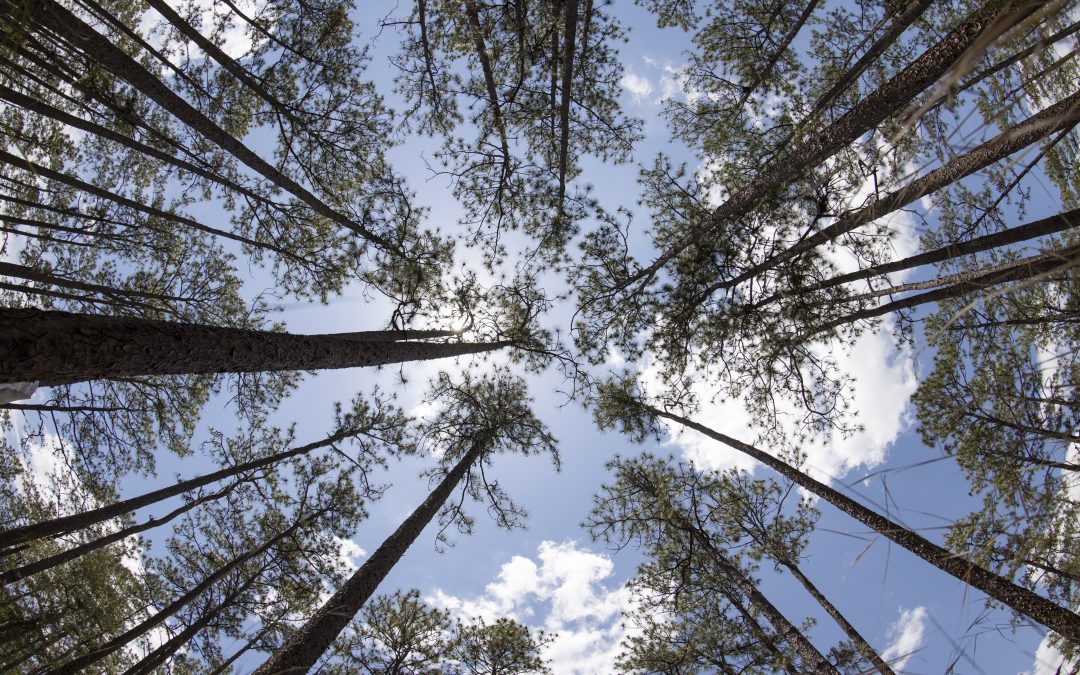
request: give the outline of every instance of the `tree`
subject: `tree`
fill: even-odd
[[[456,667],[456,671],[473,675],[523,675],[527,673],[550,673],[539,653],[550,640],[541,630],[535,637],[529,628],[507,618],[500,618],[489,624],[480,619],[470,623],[458,622],[448,650],[447,658],[450,664]]]
[[[671,598],[668,610],[678,616],[698,617],[709,614],[714,608],[697,606],[702,598],[717,593],[728,600],[752,627],[756,624],[755,614],[765,618],[773,629],[771,635],[759,630],[752,632],[759,641],[783,641],[790,652],[770,654],[786,669],[793,669],[796,657],[803,670],[836,673],[836,669],[806,637],[758,589],[737,548],[730,548],[710,522],[710,513],[718,506],[706,483],[707,479],[688,467],[675,468],[648,455],[629,460],[615,459],[609,466],[615,475],[615,483],[604,487],[596,497],[594,509],[586,523],[594,537],[617,543],[637,542],[648,549],[650,560],[639,572],[638,586]],[[728,642],[720,636],[731,631],[720,619],[699,623],[695,629],[704,633],[688,643],[690,664],[700,667],[711,665],[731,668],[724,656]],[[729,650],[738,658],[755,651],[733,646]]]
[[[447,653],[451,623],[447,612],[429,607],[422,601],[419,590],[412,589],[404,593],[397,591],[392,594],[378,596],[366,603],[349,628],[340,635],[333,650],[342,655],[346,665],[331,671],[340,672],[382,673],[386,675],[401,675],[405,673],[435,673]]]
[[[483,468],[493,455],[502,452],[519,452],[526,455],[550,452],[556,464],[558,459],[554,440],[529,409],[523,381],[509,377],[466,379],[458,385],[442,372],[435,383],[430,396],[446,407],[422,428],[424,436],[441,450],[444,461],[456,461],[451,469],[440,468],[442,479],[427,497],[332,596],[306,622],[289,640],[254,672],[262,674],[311,668],[373,594],[380,583],[440,510],[447,514],[440,534],[453,523],[466,531],[473,521],[461,509],[461,505],[444,507],[444,503],[462,480],[466,480],[464,493],[489,502],[499,524],[506,527],[516,526],[525,514],[509,501],[496,483],[488,481]]]
[[[657,419],[667,419],[699,432],[768,466],[789,481],[824,499],[837,508],[945,572],[985,593],[991,598],[1047,626],[1069,640],[1080,640],[1080,616],[1073,612],[1013,582],[986,569],[973,561],[963,559],[895,522],[876,513],[832,488],[812,478],[794,466],[755,447],[709,428],[680,415],[644,403],[627,391],[628,381],[608,386],[596,418],[601,427],[619,425],[634,438],[643,439],[650,433],[658,433]]]

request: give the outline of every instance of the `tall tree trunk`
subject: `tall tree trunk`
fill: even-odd
[[[972,150],[954,158],[944,165],[856,211],[838,219],[832,224],[802,239],[797,243],[752,266],[732,279],[714,284],[703,293],[704,298],[719,290],[732,288],[801,254],[901,208],[935,191],[952,184],[1040,140],[1049,134],[1075,126],[1080,120],[1080,92],[1077,92],[1006,130]]]
[[[45,571],[129,537],[165,524],[204,503],[215,500],[226,495],[238,486],[243,481],[236,481],[220,491],[197,498],[160,518],[152,518],[141,524],[129,526],[107,535],[81,545],[70,548],[52,556],[0,573],[0,585],[6,585],[35,574]]]
[[[560,119],[560,141],[558,162],[559,180],[559,188],[557,204],[558,214],[560,219],[564,213],[563,201],[566,193],[566,176],[568,168],[569,158],[570,110],[572,98],[572,87],[577,20],[578,16],[578,0],[567,0],[564,5],[565,19],[565,27],[561,99],[559,111]]]
[[[3,381],[38,381],[40,386],[53,386],[97,379],[153,375],[307,370],[361,367],[458,356],[489,351],[512,345],[509,341],[486,343],[441,343],[362,341],[349,334],[302,335],[121,317],[77,314],[26,309],[0,309],[0,371]]]
[[[314,614],[289,640],[255,671],[253,675],[264,675],[307,672],[323,654],[370,597],[402,556],[436,514],[450,494],[485,450],[484,443],[477,439],[473,445],[424,501],[380,546],[362,566]]]
[[[779,161],[774,162],[748,185],[735,192],[732,197],[718,207],[701,223],[674,242],[648,266],[619,283],[619,291],[639,282],[646,284],[671,260],[706,234],[722,224],[747,212],[760,200],[829,158],[910,102],[914,97],[947,73],[959,59],[974,57],[973,51],[1006,29],[1009,21],[1016,19],[1016,2],[990,2],[957,27],[898,74],[869,95],[841,117],[794,149]],[[1025,12],[1035,12],[1035,6],[1030,6]]]
[[[945,572],[985,593],[991,598],[1044,625],[1073,641],[1080,640],[1080,616],[1021,586],[933,543],[899,524],[870,510],[866,507],[777,458],[755,447],[680,416],[631,399],[620,399],[628,405],[633,405],[654,415],[677,422],[746,455],[776,471],[790,481],[827,501],[835,507]]]
[[[255,583],[268,566],[264,564],[259,571],[248,577],[240,587],[230,592],[220,603],[209,609],[198,619],[146,656],[126,670],[122,675],[147,675],[189,642],[197,633],[205,628]]]
[[[192,589],[159,611],[123,633],[100,646],[50,671],[45,675],[71,675],[89,667],[101,659],[120,649],[133,640],[160,625],[240,565],[264,553],[277,543],[293,533],[303,520],[299,519],[294,524],[268,541],[258,548],[235,558],[206,577]],[[308,519],[318,517],[322,511]]]
[[[329,206],[308,190],[267,162],[170,89],[137,61],[54,0],[38,0],[30,5],[32,19],[60,35],[87,55],[120,77],[192,129],[217,145],[271,182],[293,195],[317,213],[335,222],[389,253],[401,255],[397,246]],[[17,16],[20,10],[15,0],[4,0],[8,13]]]
[[[913,2],[907,2],[905,8],[890,24],[882,35],[859,59],[853,66],[843,73],[827,92],[818,99],[812,110],[804,119],[802,124],[816,124],[823,113],[865,72],[867,68],[897,40],[903,32],[933,4],[934,0],[918,0]]]
[[[260,249],[270,250],[283,256],[305,263],[305,259],[288,250],[267,242],[261,242],[224,230],[205,225],[189,217],[150,206],[96,186],[69,175],[0,150],[0,161],[10,165],[74,188],[100,198],[154,217],[181,224],[217,237],[231,240]],[[140,226],[124,225],[130,227],[142,227]]]
[[[275,202],[225,177],[218,174],[99,124],[65,112],[8,87],[0,85],[0,99],[85,132],[110,140],[147,156],[157,159],[189,173],[196,175],[258,202],[276,206]]]
[[[836,622],[860,652],[877,670],[882,675],[894,675],[894,671],[890,667],[847,619],[816,586],[805,575],[794,561],[781,563],[803,586],[808,592]]]
[[[94,524],[129,513],[138,509],[193,490],[217,481],[260,469],[293,457],[305,455],[314,450],[330,446],[360,432],[359,428],[339,431],[321,440],[194,478],[177,482],[166,487],[89,511],[13,528],[0,532],[0,548],[7,548],[25,542],[44,537],[55,537],[89,527]]]
[[[743,573],[741,569],[714,546],[705,533],[692,526],[692,536],[696,536],[723,572],[740,590],[747,598],[751,605],[763,614],[777,632],[801,658],[804,668],[811,672],[839,674],[836,669],[806,637],[803,633],[784,616],[759,589],[757,585]]]
[[[789,31],[782,37],[779,45],[769,56],[753,82],[742,86],[743,94],[732,109],[733,115],[739,115],[745,105],[752,95],[771,74],[776,65],[795,39],[798,34],[807,23],[819,4],[821,0],[810,0],[804,8],[801,14]]]
[[[779,299],[805,292],[813,292],[860,280],[914,268],[1025,241],[1065,231],[1080,226],[1080,208],[970,240],[953,243],[896,261],[877,265],[850,273],[835,276],[797,291],[781,291],[753,305],[755,309]]]
[[[812,327],[796,339],[804,341],[820,333],[848,324],[933,302],[983,291],[1008,282],[1028,280],[1057,271],[1075,266],[1080,258],[1080,245],[1050,252],[1019,261],[993,267],[988,270],[979,269],[944,279],[946,283],[953,281],[958,282],[945,287],[900,299],[874,307],[863,309]],[[939,279],[886,290],[882,292],[898,292],[935,284]]]

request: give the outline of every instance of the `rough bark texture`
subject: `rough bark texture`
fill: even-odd
[[[730,280],[713,285],[706,293],[731,288],[788,260],[888,214],[1001,160],[1054,132],[1075,126],[1080,120],[1080,93],[1079,91],[989,140],[969,152],[955,158],[939,168],[855,212],[840,218],[836,222],[763,261]]]
[[[889,666],[846,618],[794,563],[782,563],[834,620],[863,655],[883,675],[894,675],[894,671]]]
[[[56,32],[91,58],[131,84],[143,94],[188,126],[232,155],[267,179],[292,194],[315,211],[354,232],[364,239],[391,253],[399,253],[398,247],[333,209],[309,191],[274,167],[183,99],[131,57],[72,13],[52,0],[37,0],[30,5],[32,18]],[[4,3],[10,8],[13,2],[9,0]]]
[[[205,578],[196,586],[185,594],[172,602],[167,606],[117,637],[110,640],[103,645],[47,673],[47,675],[69,675],[83,670],[161,624],[240,565],[264,553],[281,540],[290,535],[302,522],[298,521],[286,530],[272,538],[260,547],[234,559]]]
[[[329,446],[350,436],[355,430],[343,430],[319,441],[254,460],[191,479],[177,482],[167,487],[109,505],[88,511],[15,528],[0,532],[0,550],[20,543],[44,537],[57,536],[76,531],[106,520],[124,515],[138,509],[193,490],[219,480],[262,468],[289,458],[306,454],[316,449]]]
[[[286,643],[255,671],[253,675],[288,674],[297,675],[307,673],[374,592],[378,586],[439,510],[450,494],[484,450],[483,442],[477,441],[423,502],[345,583]]]
[[[996,30],[1002,19],[1013,13],[1015,2],[992,2],[956,28],[897,75],[870,94],[832,124],[812,136],[779,161],[775,162],[750,184],[738,191],[727,201],[714,210],[706,220],[676,241],[648,267],[635,274],[621,285],[625,288],[637,281],[650,279],[668,262],[711,230],[751,209],[759,200],[800,176],[810,168],[820,164],[886,118],[908,104],[918,94],[935,82],[990,31]]]
[[[438,343],[363,341],[347,335],[300,335],[122,317],[77,314],[26,309],[0,309],[0,382],[37,381],[40,386],[53,386],[97,379],[157,375],[330,369],[381,365],[408,361],[444,358],[498,349],[511,343]]]
[[[1070,640],[1080,640],[1080,616],[1021,586],[933,543],[899,524],[882,516],[788,464],[757,448],[678,415],[637,403],[652,414],[677,422],[741,452],[776,471],[787,479],[824,499],[835,507],[945,572],[985,593],[991,598],[1044,625]]]

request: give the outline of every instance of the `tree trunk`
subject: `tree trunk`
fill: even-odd
[[[763,173],[717,208],[700,224],[692,228],[649,265],[620,283],[620,291],[640,281],[646,284],[671,260],[706,234],[722,224],[747,212],[760,200],[835,154],[904,106],[948,71],[962,57],[971,56],[970,51],[987,38],[1004,29],[1003,23],[1015,12],[1015,2],[990,2],[961,24],[897,75],[870,94],[836,121],[766,168]]]
[[[799,290],[798,292],[813,292],[864,279],[909,269],[1026,241],[1040,237],[1065,231],[1080,226],[1080,208],[1070,211],[967,241],[957,242],[896,261],[882,264],[831,278]],[[754,305],[756,309],[780,298],[794,296],[796,292],[782,291]]]
[[[813,327],[798,337],[798,341],[804,341],[820,333],[840,326],[941,300],[983,291],[1008,282],[1028,280],[1057,271],[1075,266],[1080,255],[1080,245],[1058,251],[1054,251],[986,270],[979,269],[956,276],[961,281],[945,287],[893,301],[876,307],[866,308]],[[937,280],[908,285],[914,289],[924,284],[930,285],[935,284]],[[901,287],[893,290],[898,292],[906,288]]]
[[[792,562],[783,562],[782,565],[789,570],[792,574],[834,620],[863,655],[877,670],[882,675],[894,675],[894,671],[889,666],[869,644],[858,631],[818,588],[806,577],[796,564]]]
[[[563,204],[566,188],[566,176],[569,160],[570,114],[575,41],[578,12],[578,0],[567,0],[564,5],[565,19],[565,28],[563,62],[562,87],[559,111],[560,119],[560,141],[558,162],[559,180],[559,188],[557,206],[559,217],[563,215],[564,211]]]
[[[126,514],[138,509],[193,490],[211,483],[243,473],[257,470],[293,457],[305,455],[311,451],[331,445],[360,432],[357,428],[337,432],[319,441],[284,451],[191,479],[180,481],[160,489],[89,511],[13,528],[0,532],[0,548],[6,548],[25,542],[44,537],[54,537],[79,530],[100,522]]]
[[[277,543],[291,534],[303,521],[299,520],[280,534],[274,536],[259,548],[235,558],[202,580],[199,584],[164,608],[128,630],[121,635],[49,672],[45,675],[71,675],[87,668],[101,659],[120,649],[133,640],[160,625],[238,566],[264,553]]]
[[[876,59],[890,47],[903,32],[933,4],[934,0],[919,0],[906,3],[905,8],[891,23],[879,39],[864,53],[862,57],[838,79],[828,91],[819,98],[811,112],[804,118],[803,123],[816,124],[823,113],[830,108],[843,92],[855,82]]]
[[[254,584],[267,567],[265,564],[258,572],[252,575],[238,588],[229,593],[223,600],[214,607],[206,611],[200,618],[126,670],[122,675],[145,675],[150,673],[190,641],[200,631],[208,625]]]
[[[71,176],[0,150],[0,162],[28,171],[32,174],[50,179],[100,198],[154,217],[181,224],[214,236],[235,241],[255,248],[269,250],[302,263],[307,263],[305,259],[288,250],[267,242],[261,242],[224,230],[205,225],[189,217],[156,208],[114,193]],[[125,227],[143,227],[123,223]]]
[[[985,593],[991,598],[1044,625],[1073,641],[1080,640],[1080,616],[1025,588],[933,543],[899,524],[882,516],[788,464],[750,445],[685,418],[627,398],[624,403],[634,405],[654,415],[677,422],[741,452],[774,470],[795,484],[824,499],[835,507],[945,572]]]
[[[316,196],[263,159],[170,89],[134,59],[71,12],[53,0],[37,0],[30,4],[32,18],[69,41],[88,56],[131,84],[143,94],[188,126],[232,155],[271,182],[293,195],[317,213],[350,230],[388,253],[401,254],[397,246],[332,208]],[[10,12],[17,15],[19,8],[14,0],[4,0]]]
[[[512,345],[509,341],[486,343],[440,343],[361,341],[349,334],[302,335],[170,322],[135,318],[77,314],[29,309],[0,309],[0,371],[3,381],[38,381],[40,386],[54,386],[98,379],[155,375],[310,370],[360,367],[451,357],[489,351]]]
[[[678,522],[677,526],[704,548],[722,572],[743,594],[752,606],[763,614],[774,629],[803,661],[803,666],[815,673],[829,673],[839,675],[837,671],[818,649],[761,592],[755,583],[743,573],[738,564],[734,563],[714,545],[708,532],[704,530],[700,524],[696,525],[674,508],[673,513]]]
[[[704,298],[718,290],[732,288],[801,254],[899,209],[937,190],[952,184],[1020,150],[1054,132],[1070,128],[1080,122],[1080,91],[1064,99],[1008,129],[974,149],[953,159],[944,165],[856,211],[838,219],[832,224],[746,270],[732,279],[715,284],[703,293]]]
[[[0,585],[6,585],[35,574],[45,571],[129,537],[165,524],[204,503],[215,500],[231,492],[241,481],[236,481],[220,491],[195,499],[160,518],[151,518],[142,524],[130,526],[81,545],[70,548],[59,553],[13,569],[0,573]]]
[[[289,640],[255,671],[253,675],[265,675],[291,673],[306,673],[322,655],[375,591],[380,583],[436,514],[451,493],[484,451],[484,444],[477,439],[470,449],[423,502],[345,583]]]

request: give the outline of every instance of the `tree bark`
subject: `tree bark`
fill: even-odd
[[[486,343],[442,343],[363,341],[350,334],[301,335],[123,317],[87,315],[29,309],[0,309],[0,381],[38,381],[40,386],[53,386],[97,379],[154,375],[311,370],[372,366],[411,361],[444,358],[489,351],[512,345],[509,341]]]
[[[744,271],[732,279],[717,283],[705,290],[702,297],[707,297],[718,290],[729,289],[777,266],[782,263],[868,223],[893,212],[933,192],[956,182],[1020,150],[1054,132],[1070,128],[1080,122],[1080,92],[1076,92],[970,151],[953,159],[943,166],[860,209],[840,218],[836,222]]]
[[[933,543],[899,524],[874,512],[832,488],[812,478],[796,468],[755,447],[680,416],[630,399],[624,399],[625,403],[636,406],[656,416],[671,420],[705,435],[764,464],[799,486],[824,499],[835,507],[948,574],[986,593],[989,597],[1038,622],[1073,641],[1080,640],[1080,616],[1025,588]]]
[[[836,121],[810,138],[779,161],[773,163],[748,185],[734,193],[732,197],[713,211],[702,223],[692,228],[649,265],[620,283],[619,291],[640,281],[646,284],[671,260],[706,234],[722,224],[747,212],[761,199],[800,176],[810,168],[820,164],[905,105],[952,68],[955,63],[988,37],[1006,28],[1003,24],[1015,11],[1015,2],[992,2],[980,9],[898,74],[869,95]]]
[[[375,591],[380,583],[436,514],[450,494],[476,461],[480,458],[485,448],[482,441],[477,440],[469,450],[424,501],[344,584],[290,639],[252,674],[259,675],[306,673],[316,662]]]
[[[71,12],[53,0],[37,0],[30,4],[32,18],[63,37],[90,57],[126,81],[175,117],[267,179],[293,195],[317,213],[335,222],[389,253],[398,255],[402,254],[397,246],[332,208],[298,183],[267,162],[170,89],[134,59]],[[10,11],[15,0],[4,0]],[[13,12],[20,10],[15,6]]]
[[[782,563],[809,593],[835,621],[865,658],[883,675],[894,675],[894,671],[890,667],[847,619],[793,562]]]
[[[206,577],[197,585],[182,596],[173,601],[167,606],[117,637],[53,670],[49,671],[46,675],[71,675],[87,668],[101,659],[120,649],[133,640],[160,625],[238,566],[264,553],[277,543],[291,534],[304,521],[298,520],[294,524],[259,547],[234,559]]]

